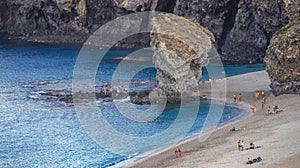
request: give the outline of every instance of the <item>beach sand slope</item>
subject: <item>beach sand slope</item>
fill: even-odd
[[[135,165],[129,166],[134,168],[143,167],[189,167],[229,168],[258,167],[299,167],[300,163],[300,143],[298,143],[300,139],[300,95],[283,95],[276,97],[271,94],[269,87],[270,81],[265,71],[261,71],[252,73],[231,77],[226,80],[219,80],[214,83],[216,85],[227,82],[227,91],[222,94],[227,93],[227,101],[233,102],[232,95],[241,93],[243,97],[243,101],[237,103],[250,111],[250,107],[255,107],[256,111],[242,118],[214,131],[205,142],[201,142],[197,137],[182,143],[171,149],[165,150],[157,154],[142,160],[137,161]],[[256,146],[261,146],[261,148],[250,150],[239,151],[237,145],[238,140],[245,140],[245,147],[249,147],[249,142],[252,138]],[[255,99],[255,90],[263,90],[266,92],[267,102],[263,111],[261,107],[261,99]],[[274,115],[267,114],[267,106],[272,106],[277,105],[284,111]],[[261,156],[262,161],[251,165],[246,164],[247,158],[253,159]],[[209,95],[210,84],[204,84],[201,88],[201,94]],[[175,158],[174,153],[176,147],[180,148],[182,152],[182,158]],[[229,130],[234,125],[238,130],[231,133]]]

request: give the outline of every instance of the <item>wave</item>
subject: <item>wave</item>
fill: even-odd
[[[113,99],[113,102],[130,102],[131,100],[129,96],[123,99]]]

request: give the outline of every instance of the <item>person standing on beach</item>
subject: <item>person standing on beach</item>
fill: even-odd
[[[108,85],[105,85],[104,88],[104,95],[107,96],[108,96],[108,92],[109,88],[108,90]]]
[[[244,141],[239,140],[238,143],[238,149],[239,151],[243,151],[244,149]]]
[[[264,110],[264,104],[265,104],[263,100],[262,100],[261,104],[262,102],[262,110]]]
[[[263,98],[265,96],[265,92],[263,91],[261,93]]]
[[[259,98],[259,91],[256,91],[255,96],[258,101]]]
[[[238,143],[238,149],[240,152],[241,148],[241,140],[239,140]]]
[[[266,96],[263,96],[263,101],[265,105],[267,100],[266,97]]]
[[[239,102],[243,101],[242,100],[242,96],[241,93],[239,93],[238,98]]]
[[[233,100],[234,98],[234,102],[236,102],[237,97],[234,93]]]
[[[244,141],[241,141],[241,146],[242,150],[241,148],[242,152],[244,149]]]
[[[269,105],[267,109],[268,114],[271,114],[270,111],[271,110]]]
[[[249,149],[254,149],[255,148],[252,138],[250,141],[250,145]]]

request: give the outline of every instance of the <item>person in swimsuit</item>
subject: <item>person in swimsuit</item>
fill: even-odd
[[[254,149],[255,147],[253,141],[254,140],[250,140],[250,148],[248,149]]]
[[[241,92],[238,97],[239,102],[243,101],[242,100],[242,97]]]
[[[181,157],[181,151],[178,147],[175,152],[175,157],[177,158]]]

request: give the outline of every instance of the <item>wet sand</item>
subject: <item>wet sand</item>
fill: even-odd
[[[248,109],[250,114],[242,118],[216,130],[211,134],[209,132],[200,137],[195,137],[168,149],[161,151],[154,155],[141,160],[136,161],[135,165],[129,166],[134,168],[145,167],[211,167],[237,168],[250,167],[246,163],[248,156],[252,159],[259,157],[263,158],[261,162],[252,164],[251,167],[297,167],[300,163],[300,143],[297,142],[300,140],[300,95],[283,95],[276,97],[271,94],[269,86],[270,81],[265,71],[261,71],[252,73],[231,77],[226,80],[219,80],[213,83],[215,86],[224,84],[225,81],[227,86],[227,91],[217,90],[214,91],[223,94],[227,93],[227,102],[233,102],[233,95],[241,93],[244,101],[236,103],[244,108]],[[249,142],[252,138],[256,146],[261,146],[261,148],[250,150],[239,151],[237,147],[237,140],[245,140],[245,147],[249,147]],[[263,111],[261,108],[261,99],[255,100],[255,90],[263,90],[266,92],[267,102]],[[277,105],[284,111],[274,115],[269,115],[266,110],[268,105],[272,106]],[[208,83],[201,86],[201,94],[206,94],[209,98],[211,84]],[[182,158],[175,158],[174,152],[178,146],[182,152]],[[239,130],[232,132],[228,131],[233,125]],[[257,110],[254,113],[249,109],[254,106]],[[209,135],[205,141],[201,141],[206,135]]]

